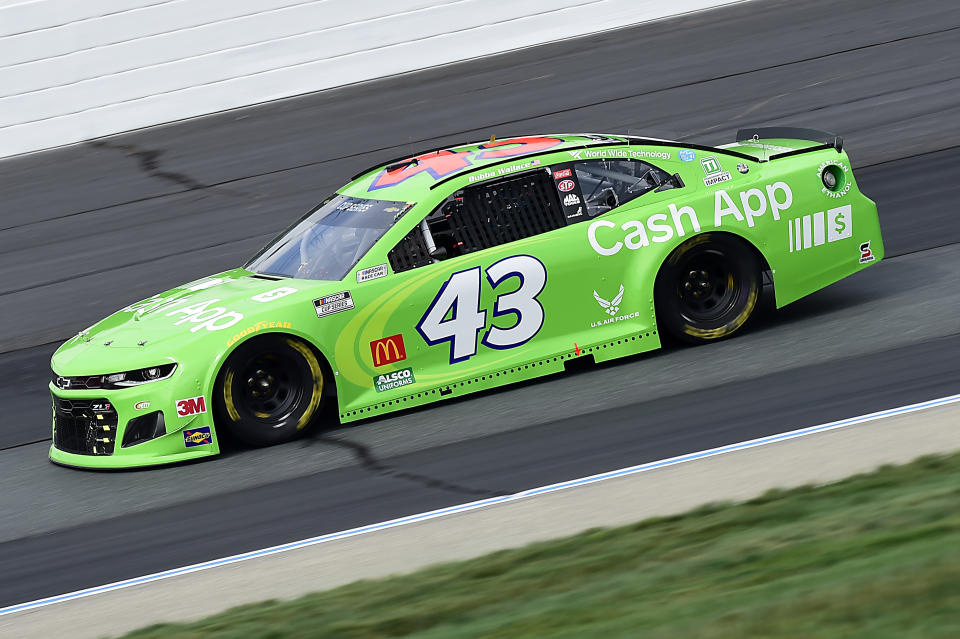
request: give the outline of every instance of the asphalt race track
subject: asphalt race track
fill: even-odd
[[[0,451],[0,607],[238,552],[960,392],[960,179],[960,6],[938,0],[836,3],[757,0],[713,11],[346,88],[0,162],[0,366],[4,401]],[[98,473],[59,468],[49,463],[49,356],[60,341],[104,315],[158,290],[242,263],[256,248],[363,167],[424,147],[519,133],[581,131],[635,132],[715,144],[730,142],[740,126],[788,123],[842,133],[863,191],[879,203],[888,260],[778,312],[766,307],[748,332],[738,339],[695,349],[672,349],[512,388],[314,434],[313,438],[266,450],[235,450],[214,461],[149,471]]]

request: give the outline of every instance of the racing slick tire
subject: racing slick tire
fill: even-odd
[[[288,335],[266,335],[244,343],[230,355],[219,373],[214,390],[214,403],[218,425],[223,425],[228,434],[251,446],[266,446],[292,440],[305,431],[319,411],[323,394],[324,378],[321,364],[311,347],[301,340]]]
[[[755,251],[744,241],[732,235],[721,233],[706,233],[695,237],[676,248],[662,266],[655,284],[655,300],[658,322],[662,330],[682,342],[696,344],[709,342],[732,336],[747,323],[756,307],[762,283],[760,261]]]

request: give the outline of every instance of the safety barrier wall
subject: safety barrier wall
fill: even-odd
[[[0,0],[0,157],[53,147],[129,130],[567,38],[731,2],[726,0],[425,0]]]

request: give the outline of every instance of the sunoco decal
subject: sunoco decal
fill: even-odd
[[[209,426],[205,426],[200,428],[190,429],[185,429],[183,432],[184,444],[186,448],[212,444],[212,434]]]
[[[412,368],[407,368],[396,371],[379,375],[373,378],[375,388],[377,392],[384,392],[415,383],[415,379]]]

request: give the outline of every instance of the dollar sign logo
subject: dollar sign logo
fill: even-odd
[[[835,220],[835,231],[838,236],[844,233],[846,229],[846,222],[842,213],[838,214]]]

